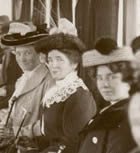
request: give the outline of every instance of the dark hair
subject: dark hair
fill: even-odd
[[[112,72],[116,73],[119,72],[121,73],[123,77],[123,81],[127,82],[131,86],[131,90],[130,93],[134,91],[132,90],[136,90],[133,88],[135,88],[134,77],[134,70],[132,66],[131,62],[125,61],[121,61],[123,62],[116,62],[107,64],[103,64],[109,67],[112,71]],[[97,67],[99,66],[94,66],[96,67],[89,67],[87,70],[90,76],[94,77],[95,79],[96,77]]]
[[[131,43],[131,47],[132,47],[134,53],[136,53],[139,48],[140,50],[140,36],[139,36],[135,38],[134,38]]]
[[[68,34],[59,33],[59,34],[48,35],[48,36],[42,39],[35,44],[35,47],[36,51],[46,53],[44,54],[48,54],[49,51],[56,49],[62,51],[60,50],[66,51],[64,50],[69,51],[73,50],[74,51],[78,51],[81,55],[82,53],[82,52],[86,50],[85,45],[83,43],[78,37]]]
[[[71,62],[76,63],[80,63],[81,61],[81,57],[80,53],[75,50],[71,50],[63,49],[59,51],[63,53],[69,58],[69,59]]]

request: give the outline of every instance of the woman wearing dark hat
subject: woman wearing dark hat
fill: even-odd
[[[47,36],[49,34],[45,33],[39,33],[39,31],[34,31],[34,28],[31,27],[26,24],[20,23],[11,23],[12,25],[14,24],[13,28],[15,27],[17,28],[13,29],[14,33],[5,35],[2,39],[2,43],[7,46],[14,46],[15,48],[15,54],[18,65],[19,65],[23,72],[23,75],[20,77],[16,83],[16,88],[10,100],[9,101],[9,110],[13,110],[8,112],[10,113],[6,119],[7,120],[3,120],[3,125],[1,122],[0,127],[0,137],[3,137],[14,135],[12,136],[18,138],[18,136],[26,136],[32,138],[33,138],[32,127],[35,122],[39,120],[41,102],[43,97],[44,97],[45,92],[49,89],[52,83],[53,85],[53,80],[50,74],[48,69],[45,65],[40,63],[40,55],[35,49],[35,43],[40,39]],[[11,129],[12,128],[14,133],[9,133],[9,129]],[[16,29],[18,32],[22,31],[20,32],[22,33],[15,33]],[[24,33],[27,32],[26,34]]]
[[[87,68],[91,71],[92,77],[96,77],[97,87],[101,95],[106,101],[110,102],[110,105],[104,108],[92,119],[81,133],[81,137],[82,139],[80,144],[79,153],[128,153],[136,145],[131,135],[130,128],[127,115],[127,111],[128,103],[130,95],[129,93],[131,89],[132,81],[132,69],[130,63],[134,58],[131,49],[128,47],[120,48],[116,48],[113,40],[109,38],[101,38],[96,44],[96,49],[85,52],[82,57],[83,61],[83,66]]]
[[[81,78],[78,75],[78,66],[80,62],[82,52],[84,49],[82,42],[75,36],[68,34],[58,33],[60,34],[54,34],[40,41],[36,46],[36,50],[43,52],[47,55],[48,66],[50,70],[52,76],[56,82],[54,86],[48,91],[43,99],[43,114],[42,118],[41,131],[44,136],[48,139],[50,145],[42,153],[47,153],[52,152],[56,153],[60,152],[67,153],[77,153],[78,149],[79,138],[78,134],[87,123],[96,113],[96,105],[94,100],[91,94]],[[36,127],[33,128],[35,134]]]

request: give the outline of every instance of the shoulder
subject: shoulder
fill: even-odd
[[[93,97],[91,93],[88,89],[84,89],[81,87],[80,87],[76,89],[78,90],[76,92],[70,96],[70,99],[74,98],[81,99],[81,101],[83,97],[84,99],[87,98],[88,98],[88,99],[92,97],[93,100]]]
[[[86,90],[80,87],[81,88],[78,88],[76,92],[73,94],[66,100],[67,102],[65,103],[65,107],[66,109],[72,111],[70,110],[74,111],[87,113],[86,112],[93,114],[91,116],[91,117],[95,115],[97,111],[97,107],[94,99],[92,95],[89,91],[90,90]]]
[[[95,101],[90,91],[88,90],[86,90],[81,87],[79,87],[76,92],[71,95],[68,99],[68,101],[70,101],[76,104],[77,103],[81,104],[82,106],[82,104],[87,105],[87,104],[93,102],[91,103],[95,103]]]

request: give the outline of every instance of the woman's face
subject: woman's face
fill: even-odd
[[[56,80],[61,80],[65,78],[68,74],[74,71],[75,71],[75,70],[77,66],[77,64],[76,64],[71,61],[70,60],[65,54],[58,50],[53,50],[49,52],[48,55],[48,62],[49,68],[53,78]]]
[[[96,78],[97,76],[97,87],[100,93],[106,101],[115,102],[120,100],[124,98],[128,98],[129,94],[129,88],[130,90],[129,84],[123,81],[123,77],[121,73],[119,72],[115,73],[114,74],[108,66],[104,65],[100,66],[98,66],[97,69]]]
[[[17,47],[16,48],[16,60],[18,64],[23,71],[31,71],[40,63],[39,60],[39,55],[35,50],[33,46],[19,46]]]

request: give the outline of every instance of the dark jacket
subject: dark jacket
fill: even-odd
[[[51,104],[50,108],[45,108],[44,112],[45,128],[45,134],[47,139],[48,137],[50,145],[49,146],[50,150],[48,149],[50,151],[55,150],[55,146],[61,145],[65,145],[66,147],[63,152],[64,153],[77,153],[78,149],[79,139],[79,133],[82,129],[88,122],[96,113],[96,105],[94,100],[91,94],[88,90],[84,90],[82,87],[78,88],[76,92],[63,102]]]
[[[81,137],[82,139],[80,145],[79,152],[77,153],[127,153],[135,147],[136,145],[131,135],[130,129],[128,121],[127,112],[128,100],[123,100],[125,101],[121,101],[111,106],[106,107],[104,110],[100,111],[100,112],[93,120],[91,124],[87,125],[83,131],[82,130]]]
[[[6,86],[7,94],[5,97],[0,97],[0,109],[8,107],[8,101],[12,95],[15,89],[15,84],[18,78],[21,76],[22,72],[22,71],[18,65],[15,58],[15,55],[11,54],[13,53],[7,52],[5,54],[5,59],[3,65],[4,63],[3,69],[3,73],[2,71],[3,75],[2,73],[4,80],[4,86]]]

